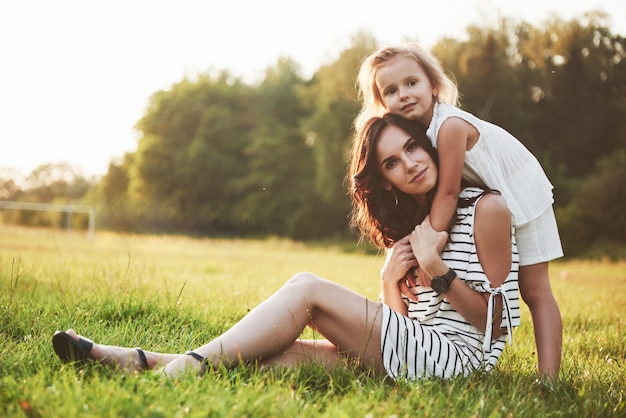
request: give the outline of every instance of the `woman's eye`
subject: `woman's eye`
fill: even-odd
[[[394,160],[390,161],[388,161],[385,166],[387,168],[385,169],[390,169],[394,168],[397,162]]]
[[[407,147],[407,152],[411,152],[417,149],[418,147],[416,143],[410,143]]]

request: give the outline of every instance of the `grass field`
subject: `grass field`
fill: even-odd
[[[61,363],[53,353],[50,339],[55,330],[71,327],[98,342],[179,353],[204,343],[230,326],[297,272],[307,270],[343,284],[375,299],[379,293],[378,273],[384,257],[280,240],[251,241],[195,239],[175,237],[118,235],[100,232],[91,241],[79,233],[4,227],[0,233],[0,415],[7,417],[103,416],[108,417],[194,417],[217,416],[287,417],[299,416],[366,417],[438,416],[447,417],[613,417],[626,416],[626,291],[626,263],[571,261],[551,263],[552,287],[560,305],[564,324],[564,348],[561,381],[552,388],[535,384],[536,359],[529,313],[522,306],[522,326],[515,331],[513,346],[508,346],[495,372],[448,380],[424,380],[417,383],[393,382],[342,366],[330,374],[314,364],[300,369],[260,371],[251,366],[213,372],[200,379],[189,374],[173,381],[150,372],[139,375],[122,375],[95,364],[78,369]]]

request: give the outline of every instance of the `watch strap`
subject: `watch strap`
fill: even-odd
[[[457,276],[456,272],[451,268],[449,268],[449,270],[442,276],[441,276],[446,282],[448,286],[449,287],[451,283]]]

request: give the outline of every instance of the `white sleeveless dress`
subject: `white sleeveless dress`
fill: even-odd
[[[479,181],[490,188],[498,190],[502,195],[512,213],[513,225],[518,227],[538,217],[551,207],[554,201],[552,191],[553,187],[538,161],[530,151],[515,137],[500,127],[480,119],[469,113],[449,104],[441,103],[436,103],[431,123],[427,130],[427,135],[435,147],[437,147],[437,135],[442,124],[448,117],[459,117],[474,126],[480,134],[479,139],[472,149],[466,151],[463,177],[471,181]]]

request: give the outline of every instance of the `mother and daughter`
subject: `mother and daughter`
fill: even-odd
[[[498,137],[506,133],[443,102],[456,99],[456,89],[435,60],[416,45],[378,50],[364,62],[359,80],[365,104],[357,120],[348,173],[353,210],[350,221],[374,244],[386,250],[386,258],[380,273],[381,301],[374,301],[311,273],[299,273],[227,331],[206,344],[184,353],[160,353],[95,343],[71,330],[55,332],[51,343],[62,361],[97,361],[125,371],[157,370],[171,377],[190,369],[201,373],[220,365],[231,367],[243,362],[271,365],[296,366],[304,362],[317,361],[329,369],[346,360],[369,367],[392,378],[450,377],[493,368],[519,322],[518,278],[529,281],[525,298],[536,294],[534,287],[546,291],[553,300],[543,263],[556,256],[551,244],[539,249],[545,239],[538,236],[553,219],[549,202],[538,217],[535,210],[546,202],[545,196],[519,202],[519,190],[507,183],[497,183],[511,172],[528,181],[532,172],[539,181],[544,178],[536,160],[523,155],[503,160],[482,161],[480,167],[470,167],[470,161],[479,161],[494,154],[493,146],[521,148],[516,144],[500,145]],[[560,360],[560,335],[550,334],[551,340],[541,340],[542,332],[538,332],[540,375],[556,377]],[[299,337],[307,325],[321,334],[325,340],[304,340]],[[520,175],[514,171],[525,167],[523,160],[532,167]],[[537,312],[528,300],[537,331]],[[533,224],[529,233],[519,237],[526,224]],[[553,328],[556,318],[553,311],[547,318]],[[518,259],[530,267],[525,276]],[[555,308],[560,332],[560,315],[554,301]]]

